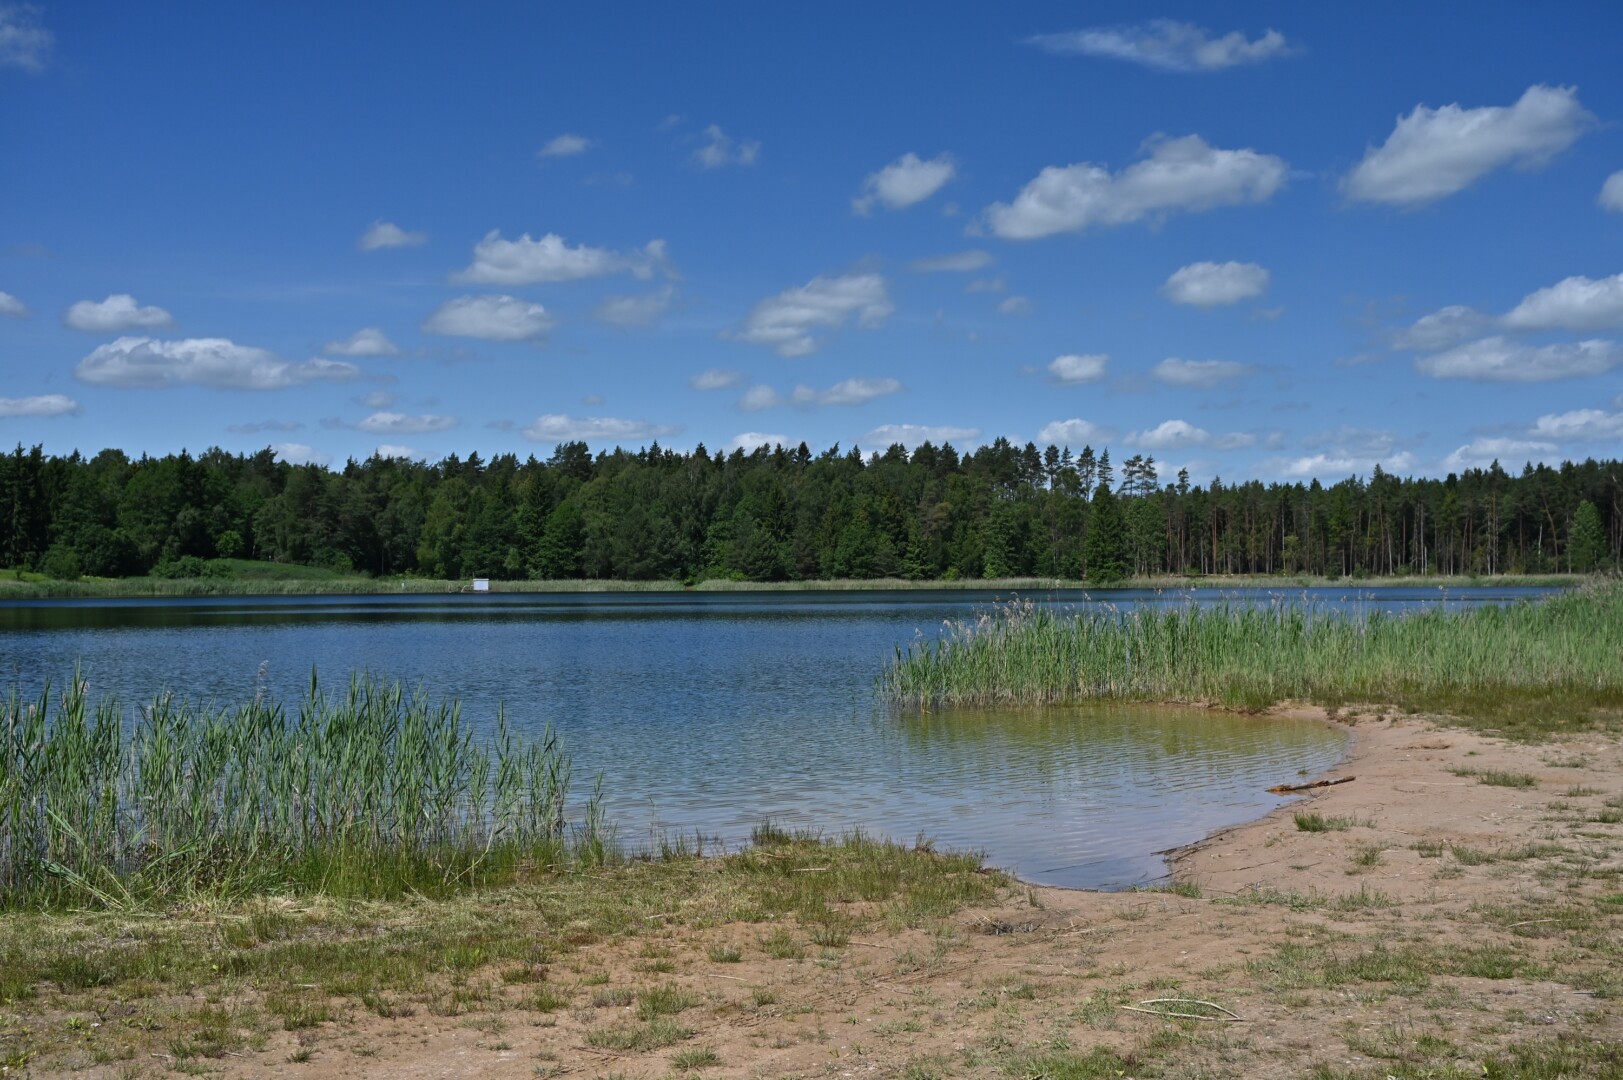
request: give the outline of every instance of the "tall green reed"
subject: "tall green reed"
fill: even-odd
[[[1287,699],[1334,705],[1354,701],[1425,705],[1476,695],[1561,692],[1606,705],[1623,704],[1623,584],[1597,582],[1543,601],[1447,612],[1439,608],[1395,616],[1373,611],[1365,617],[1302,604],[1139,607],[1124,611],[1111,606],[1066,614],[1026,602],[1009,604],[971,620],[949,623],[940,638],[900,648],[878,680],[880,693],[896,706],[925,710],[950,705],[1029,705],[1109,699],[1201,702],[1243,709],[1259,709]]]
[[[119,905],[190,894],[282,890],[370,896],[442,891],[503,879],[527,867],[558,865],[582,847],[600,856],[611,843],[595,792],[581,825],[572,829],[566,816],[571,760],[550,726],[538,739],[514,734],[498,712],[493,738],[478,739],[455,702],[434,702],[423,692],[357,675],[337,697],[326,692],[313,676],[294,713],[262,697],[236,708],[208,709],[164,695],[143,708],[129,725],[113,700],[91,704],[85,682],[77,676],[63,692],[24,702],[15,691],[0,707],[0,906]]]

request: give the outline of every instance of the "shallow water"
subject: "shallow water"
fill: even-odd
[[[1343,753],[1342,736],[1322,725],[1161,708],[1123,707],[896,717],[875,702],[873,680],[895,649],[1002,599],[987,591],[724,594],[528,594],[23,602],[0,606],[0,673],[27,695],[49,677],[61,684],[78,664],[94,690],[133,704],[164,690],[225,705],[244,702],[262,687],[289,703],[299,698],[315,667],[335,692],[352,671],[369,671],[459,699],[475,724],[491,724],[500,706],[515,729],[537,731],[551,722],[574,754],[578,792],[601,771],[609,817],[628,846],[652,844],[663,834],[703,835],[736,846],[764,819],[832,834],[855,827],[904,841],[926,836],[944,847],[976,849],[1030,881],[1077,886],[1124,886],[1164,874],[1160,851],[1265,812],[1282,801],[1263,789],[1329,768]],[[1199,602],[1311,603],[1367,611],[1509,602],[1540,590],[1341,590],[1202,594]],[[1186,594],[1123,591],[1107,594],[1114,606],[1191,602]],[[1093,602],[1079,591],[1032,598],[1074,607]]]

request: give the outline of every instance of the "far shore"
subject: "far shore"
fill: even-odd
[[[696,582],[583,579],[557,580],[488,580],[489,593],[767,593],[883,591],[1023,593],[1065,591],[1112,593],[1126,590],[1217,591],[1259,588],[1270,589],[1341,588],[1351,590],[1400,587],[1405,588],[1561,587],[1577,585],[1585,576],[1570,574],[1527,575],[1347,577],[1332,578],[1301,575],[1158,576],[1126,579],[1105,584],[1081,580],[1038,577],[946,580],[872,579],[827,579],[763,582],[710,579]],[[408,577],[286,576],[167,578],[141,577],[65,581],[29,575],[0,574],[0,599],[115,598],[292,595],[472,594],[473,581]]]

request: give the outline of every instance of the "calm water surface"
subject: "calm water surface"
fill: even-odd
[[[46,677],[61,683],[78,663],[94,689],[136,703],[162,690],[229,705],[246,701],[263,684],[285,701],[297,700],[315,667],[334,691],[355,671],[371,671],[462,700],[465,717],[489,725],[501,705],[515,728],[538,731],[549,722],[566,737],[580,779],[603,773],[609,817],[633,847],[673,832],[739,842],[764,819],[836,833],[853,826],[908,842],[921,834],[947,847],[977,849],[1029,880],[1072,886],[1118,886],[1155,879],[1166,869],[1155,853],[1264,812],[1281,802],[1262,789],[1331,767],[1344,751],[1341,736],[1319,725],[1158,708],[1122,707],[893,717],[874,699],[873,679],[896,648],[1007,598],[987,591],[724,594],[527,594],[16,602],[0,605],[0,668],[8,684],[35,693]],[[1251,590],[1199,596],[1198,602],[1314,603],[1358,612],[1506,602],[1543,595],[1543,589]],[[1192,602],[1189,594],[1117,590],[1105,601],[1115,606]],[[1079,591],[1029,597],[1039,602],[1078,607],[1095,602]]]

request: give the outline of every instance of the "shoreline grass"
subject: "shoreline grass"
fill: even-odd
[[[1066,614],[1027,603],[1010,603],[975,620],[950,623],[943,637],[900,648],[877,682],[881,695],[896,707],[925,711],[948,706],[1043,705],[1106,699],[1203,703],[1252,712],[1289,700],[1335,707],[1354,702],[1497,716],[1538,702],[1559,712],[1616,711],[1623,703],[1623,581],[1592,580],[1579,589],[1538,602],[1457,611],[1425,610],[1394,617],[1377,612],[1362,618],[1290,603],[1095,610]],[[1522,723],[1540,723],[1541,716],[1523,716]]]
[[[365,677],[354,677],[342,696],[325,693],[313,674],[308,693],[293,711],[261,698],[235,708],[207,709],[164,695],[143,708],[131,723],[112,699],[91,704],[85,684],[76,678],[61,694],[0,702],[0,908],[139,907],[183,897],[285,893],[356,897],[445,894],[473,885],[509,880],[521,867],[603,858],[608,841],[595,797],[586,804],[584,824],[572,828],[565,818],[571,760],[550,728],[536,741],[512,734],[498,713],[493,740],[478,740],[456,705]]]
[[[752,582],[716,578],[696,582],[583,579],[490,581],[492,593],[777,593],[889,591],[945,592],[968,591],[1023,592],[1084,591],[1108,596],[1115,591],[1144,589],[1206,591],[1257,588],[1299,589],[1321,587],[1357,590],[1389,587],[1451,589],[1482,587],[1564,587],[1582,582],[1581,575],[1413,576],[1382,578],[1325,578],[1302,576],[1212,576],[1131,578],[1105,586],[1083,581],[1047,577],[943,580],[877,579],[820,579],[778,582]],[[18,575],[0,571],[0,600],[165,598],[172,597],[297,596],[401,594],[453,594],[467,591],[469,581],[404,577],[380,578],[345,576],[311,567],[259,565],[250,572],[187,578],[141,577],[102,579],[57,580],[34,574]]]

